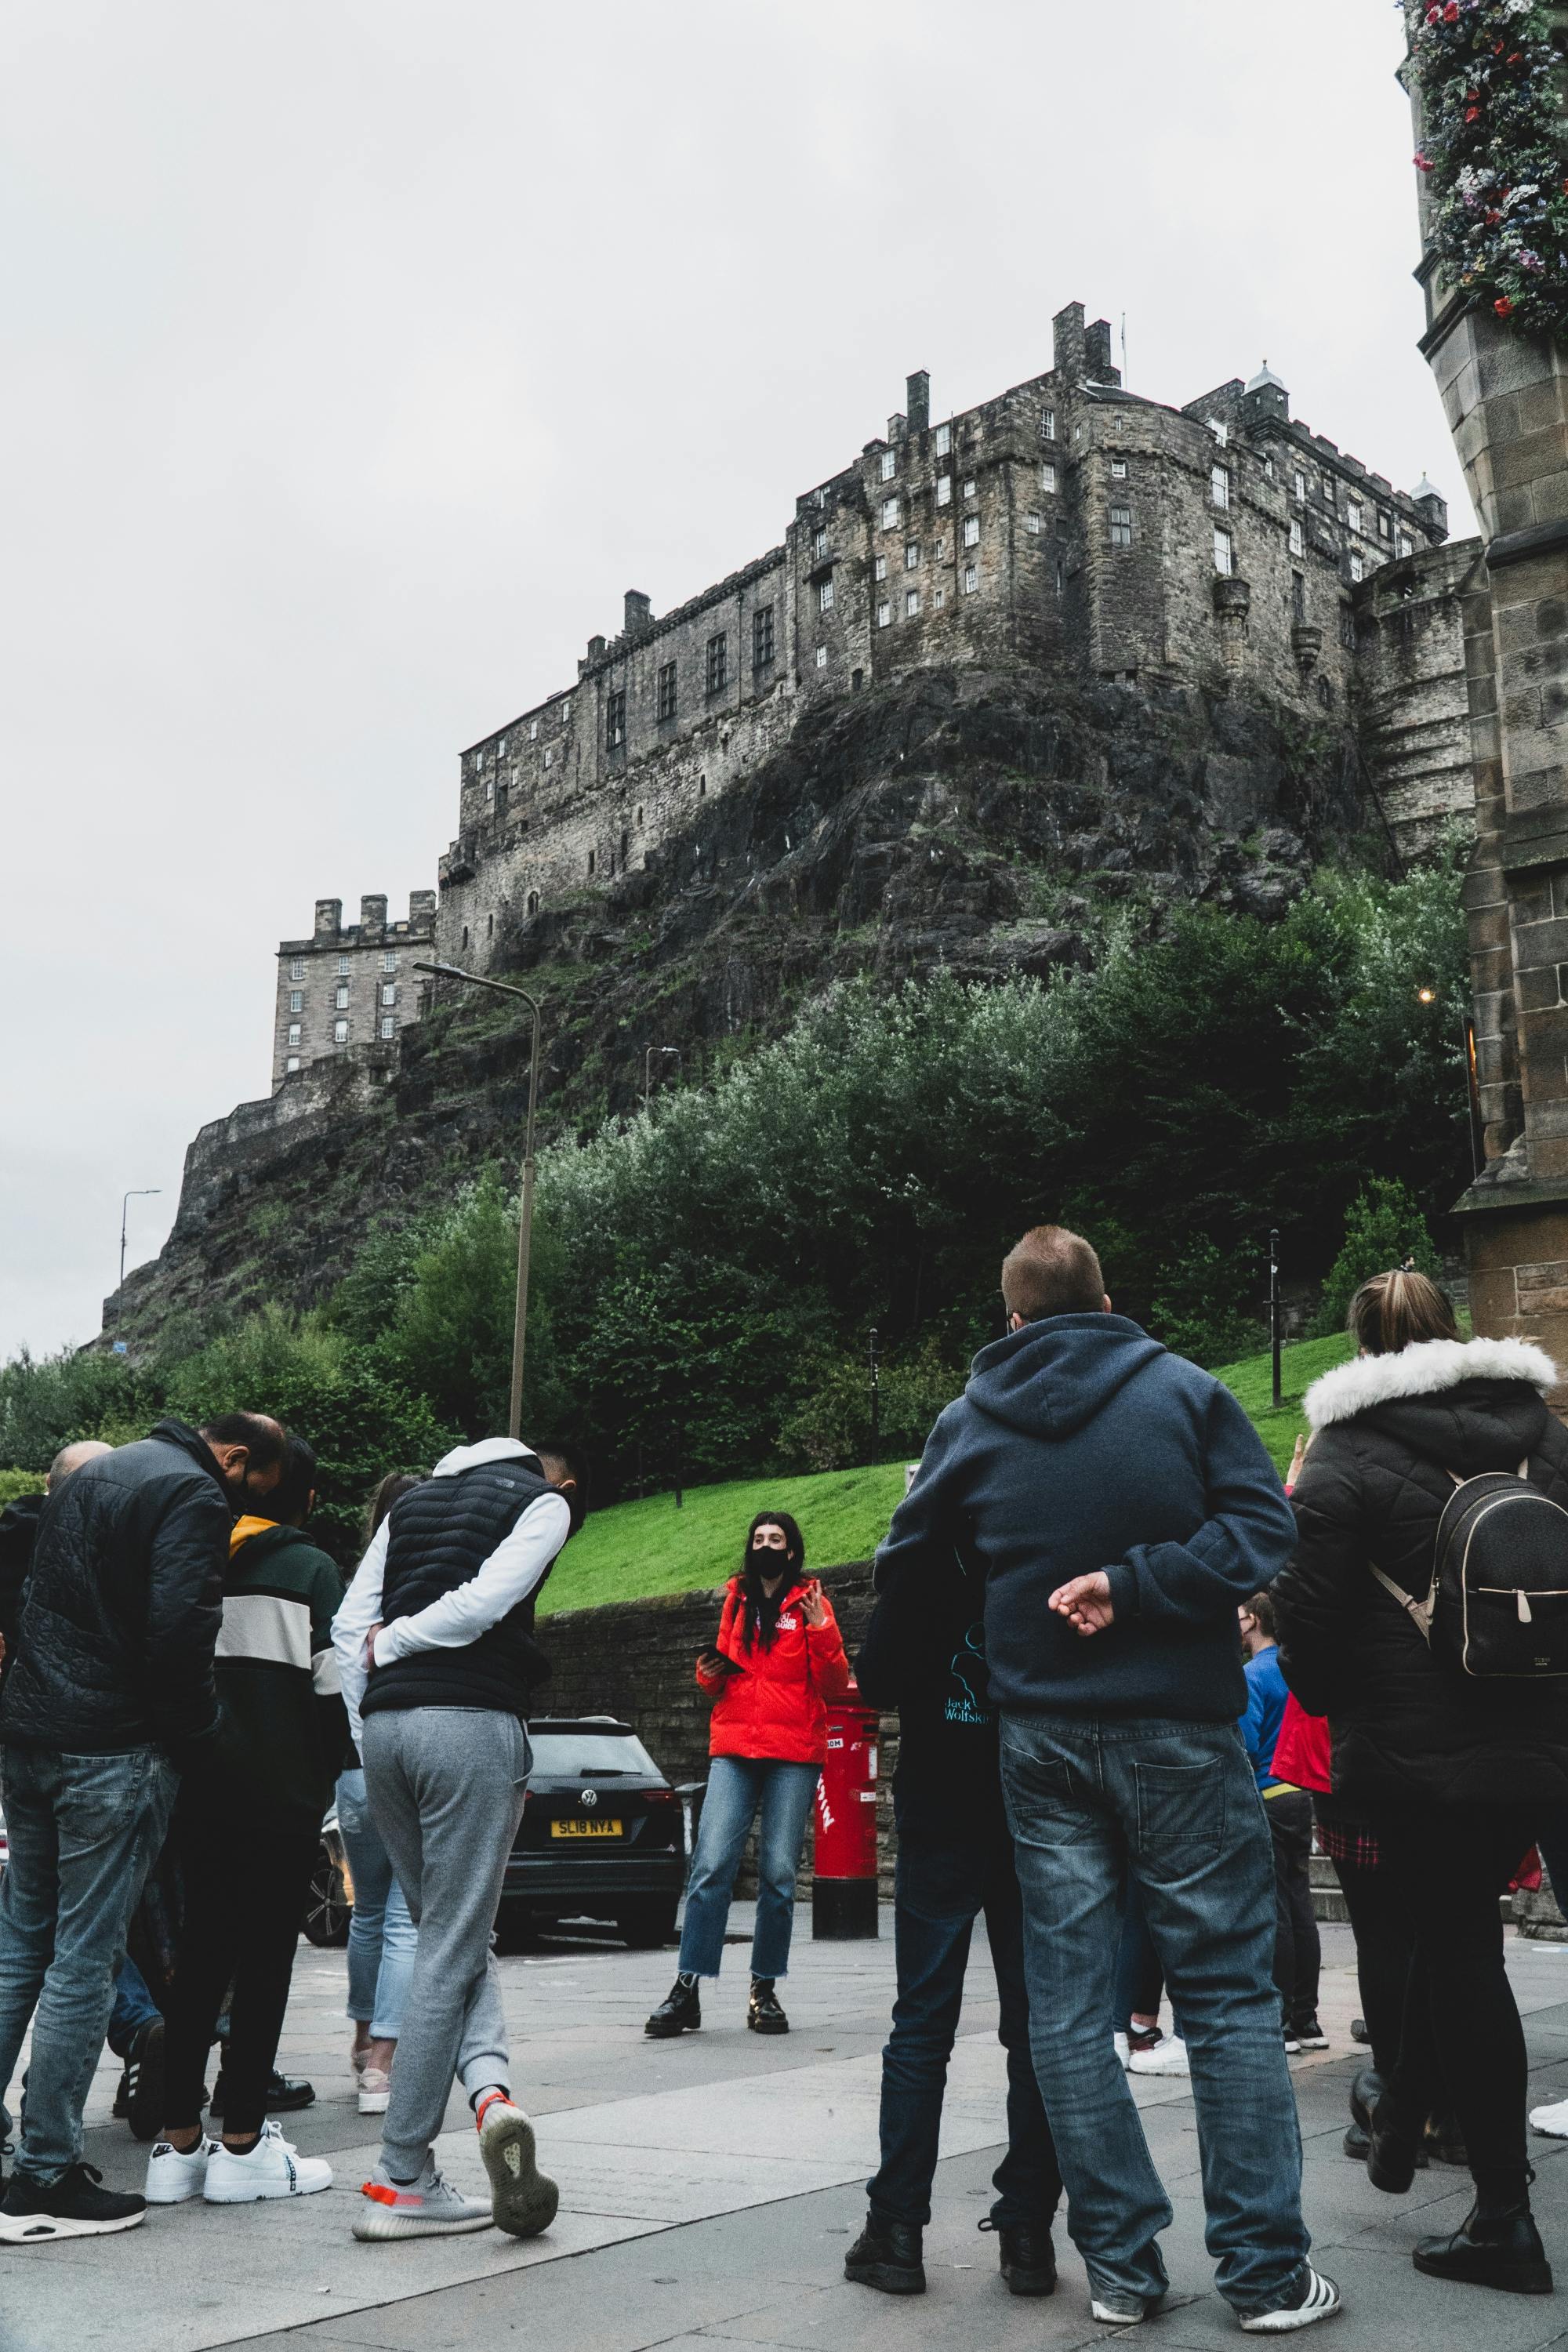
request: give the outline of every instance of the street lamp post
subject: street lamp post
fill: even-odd
[[[879,1454],[879,1366],[878,1329],[874,1326],[869,1330],[868,1350],[869,1393],[872,1460],[874,1464]]]
[[[1269,1306],[1272,1381],[1272,1404],[1277,1411],[1282,1403],[1282,1370],[1281,1358],[1282,1339],[1279,1250],[1279,1234],[1278,1229],[1272,1229],[1268,1238],[1269,1258]]]
[[[521,1177],[516,1301],[508,1435],[519,1440],[521,1430],[534,1182],[534,1140],[541,1042],[541,1012],[536,999],[526,990],[468,972],[447,963],[415,962],[413,970],[521,999],[530,1009],[531,1030],[527,1118]]]
[[[120,1241],[120,1264],[119,1283],[116,1295],[116,1334],[122,1325],[123,1312],[123,1289],[127,1247],[128,1207],[129,1199],[132,1197],[151,1197],[161,1193],[161,1188],[134,1188],[122,1195],[121,1232]]]
[[[656,1055],[666,1057],[672,1056],[683,1066],[683,1056],[681,1049],[666,1046],[655,1046],[650,1045],[645,1050],[644,1108],[646,1112],[649,1105],[651,1087],[651,1063]]]

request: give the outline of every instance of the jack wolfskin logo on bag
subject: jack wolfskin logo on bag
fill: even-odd
[[[1478,1678],[1531,1678],[1568,1676],[1568,1513],[1528,1483],[1526,1461],[1514,1472],[1490,1472],[1456,1483],[1438,1523],[1431,1583],[1425,1600],[1416,1601],[1375,1567],[1372,1572],[1407,1612],[1430,1646]]]

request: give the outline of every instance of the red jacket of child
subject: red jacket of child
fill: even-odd
[[[728,1585],[716,1647],[742,1669],[736,1674],[697,1672],[698,1684],[716,1699],[710,1723],[710,1754],[821,1765],[826,1754],[826,1703],[846,1696],[852,1677],[831,1604],[824,1597],[825,1622],[816,1630],[807,1626],[798,1600],[805,1580],[796,1578],[783,1594],[773,1644],[742,1647],[743,1612],[741,1578]]]
[[[1300,1789],[1328,1795],[1331,1789],[1330,1730],[1326,1717],[1309,1716],[1292,1692],[1288,1696],[1274,1752],[1272,1769],[1275,1778]]]

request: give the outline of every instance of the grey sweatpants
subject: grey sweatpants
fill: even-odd
[[[374,1712],[363,1718],[362,1747],[367,1800],[419,1934],[383,2136],[382,2159],[392,2179],[410,2181],[421,2173],[440,2129],[455,2075],[469,2095],[489,2085],[510,2088],[510,2061],[500,1980],[489,1942],[507,1861],[521,1816],[531,1756],[527,1738],[516,1717],[494,1711],[439,1706]]]

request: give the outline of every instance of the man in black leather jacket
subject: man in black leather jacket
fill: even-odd
[[[280,1424],[259,1414],[231,1413],[197,1430],[162,1421],[147,1439],[90,1460],[49,1495],[42,1513],[17,1625],[17,1652],[0,1699],[0,1752],[10,1856],[0,1887],[0,2082],[11,2079],[30,2021],[34,2030],[21,2151],[0,2212],[0,2242],[27,2242],[122,2230],[142,2220],[144,2200],[103,2190],[81,2160],[81,2109],[104,2038],[130,1916],[166,1829],[181,1769],[199,1757],[217,1727],[213,1667],[231,1523],[237,1509],[255,1507],[279,1480],[287,1442]]]

